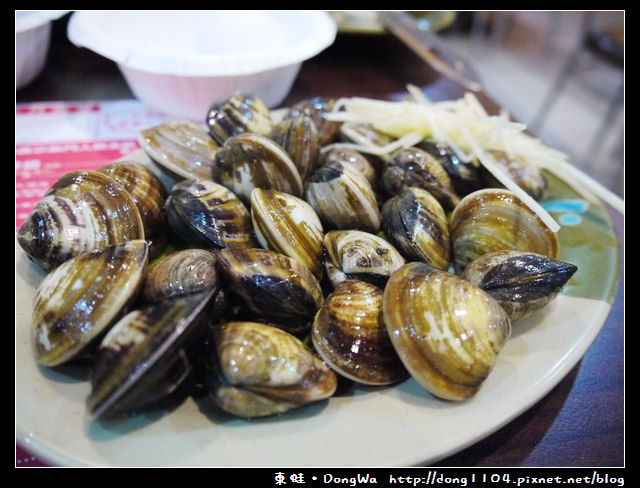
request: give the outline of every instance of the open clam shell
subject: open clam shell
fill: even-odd
[[[401,254],[390,242],[375,234],[356,230],[333,230],[326,233],[324,237],[324,245],[326,250],[325,267],[329,279],[334,286],[343,281],[353,279],[369,282],[383,289],[391,274],[405,264],[406,260]]]
[[[105,174],[95,171],[74,171],[65,174],[48,190],[29,215],[18,231],[17,241],[30,259],[49,271],[68,259],[84,253],[132,240],[145,238],[144,226],[138,207],[128,191],[115,179]]]
[[[454,265],[457,272],[461,273],[469,263],[486,253],[504,250],[517,250],[533,252],[557,259],[559,251],[559,238],[530,207],[526,205],[510,190],[498,188],[486,188],[472,193],[464,197],[450,215],[450,233]]]
[[[37,289],[33,309],[32,342],[37,363],[48,366],[56,366],[69,361],[82,353],[123,314],[136,297],[141,287],[148,258],[148,244],[143,240],[135,240],[114,245],[69,259],[44,277]]]
[[[383,292],[380,288],[367,282],[356,280],[347,280],[339,283],[325,301],[316,315],[311,331],[312,342],[319,355],[338,373],[355,382],[370,385],[389,385],[408,378],[409,374],[397,355],[389,337],[384,323],[382,311]]]
[[[321,277],[324,271],[323,262],[323,228],[321,222],[314,209],[303,199],[280,191],[256,188],[251,194],[251,216],[256,237],[262,247],[280,252],[292,258],[297,259],[309,268],[316,276]]]
[[[525,319],[542,309],[554,299],[561,291],[578,269],[573,264],[531,252],[507,250],[488,253],[471,262],[465,269],[461,276],[484,290],[497,300],[507,312],[512,323]]]
[[[148,305],[144,308],[133,310],[119,320],[104,337],[97,350],[91,377],[91,391],[86,402],[88,410],[92,417],[102,419],[133,413],[169,395],[177,389],[188,376],[194,364],[194,353],[202,343],[206,332],[208,305],[217,290],[213,288],[201,292],[184,295]]]
[[[209,357],[210,372],[208,386],[210,395],[217,406],[228,413],[245,418],[262,417],[282,413],[328,399],[335,393],[337,386],[337,375],[309,347],[296,337],[280,329],[256,322],[233,321],[212,328],[212,353]]]
[[[472,397],[479,389],[492,370],[499,354],[511,333],[511,323],[505,310],[486,292],[458,276],[420,262],[413,262],[405,265],[392,275],[384,291],[383,310],[385,325],[398,355],[415,380],[428,391],[439,398],[458,401]]]

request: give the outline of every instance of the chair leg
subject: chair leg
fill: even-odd
[[[596,157],[599,153],[607,133],[611,128],[615,118],[619,110],[623,105],[624,101],[624,79],[622,79],[621,83],[615,95],[609,104],[606,113],[594,135],[585,154],[584,159],[587,169],[591,166]]]
[[[579,46],[570,54],[555,81],[549,90],[533,120],[529,125],[530,130],[535,133],[539,133],[542,129],[543,125],[553,106],[562,92],[575,70],[581,53],[581,47]]]
[[[586,12],[583,18],[577,43],[573,50],[569,55],[555,81],[548,92],[539,109],[529,126],[534,133],[539,133],[552,107],[557,100],[568,81],[573,74],[577,66],[584,47],[584,41],[587,33],[594,20],[595,12]]]

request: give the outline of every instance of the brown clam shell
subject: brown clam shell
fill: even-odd
[[[93,418],[103,419],[139,413],[143,409],[162,400],[172,394],[187,380],[194,365],[195,355],[200,353],[207,329],[208,307],[216,292],[215,288],[184,295],[149,304],[131,311],[120,319],[103,338],[97,350],[91,376],[91,392],[86,401],[87,409]]]
[[[327,230],[336,229],[356,229],[376,233],[380,228],[380,211],[375,193],[364,174],[352,166],[334,159],[324,163],[309,177],[306,183],[304,198],[314,208]]]
[[[425,263],[413,262],[405,265],[393,274],[384,290],[383,305],[384,321],[396,352],[415,380],[428,391],[439,398],[458,401],[473,397],[492,370],[499,354],[511,333],[511,323],[505,310],[486,292],[456,275],[431,267]]]
[[[39,364],[50,366],[60,365],[78,356],[122,315],[137,296],[143,281],[144,271],[148,261],[148,245],[145,240],[138,239],[110,246],[69,259],[44,277],[37,289],[33,309],[32,341],[35,358]]]
[[[212,179],[212,171],[215,159],[215,154],[220,145],[211,138],[206,128],[187,120],[174,120],[140,131],[137,138],[140,146],[153,162],[167,174],[177,179]]]
[[[380,288],[367,282],[356,280],[347,280],[339,283],[325,301],[316,315],[311,331],[312,342],[319,355],[338,373],[358,383],[370,385],[389,385],[408,378],[409,374],[398,357],[389,337],[384,323],[382,311],[383,292]]]
[[[219,287],[220,283],[219,273],[216,265],[217,261],[215,253],[209,250],[192,248],[175,251],[156,262],[148,271],[142,290],[143,297],[150,302],[158,302],[166,299]]]
[[[280,191],[256,188],[251,194],[251,215],[255,234],[262,247],[278,251],[303,263],[318,277],[322,277],[324,269],[323,264],[323,229],[322,224],[314,209],[303,199]]]
[[[51,270],[70,258],[91,251],[137,239],[145,239],[144,226],[138,207],[128,191],[115,179],[105,174],[95,171],[74,171],[65,174],[48,190],[29,215],[18,231],[17,239],[19,244],[32,261],[36,262],[46,270]]]
[[[164,204],[167,196],[167,192],[162,182],[148,167],[138,163],[124,160],[120,160],[104,165],[96,171],[109,175],[123,185],[133,199],[140,213],[144,227],[145,239],[150,243],[150,260],[159,255],[164,249],[168,240],[168,229]]]
[[[292,159],[281,146],[266,136],[252,133],[246,133],[228,138],[216,154],[216,161],[214,173],[215,180],[227,187],[235,194],[249,207],[251,194],[254,188],[274,189],[300,197],[303,193],[303,182],[296,166]]]
[[[210,355],[211,375],[208,382],[210,395],[217,406],[228,413],[245,418],[262,417],[278,414],[328,399],[335,393],[337,386],[337,376],[309,347],[296,337],[280,329],[256,322],[233,321],[212,328],[213,354]]]
[[[443,207],[433,195],[425,189],[414,187],[404,188],[398,195],[387,200],[382,207],[382,227],[388,239],[408,261],[421,261],[443,270],[449,269],[451,258],[449,223]]]
[[[175,234],[189,243],[203,245],[209,248],[218,249],[229,247],[252,247],[257,245],[253,231],[250,212],[244,203],[231,191],[227,187],[210,180],[195,179],[197,180],[182,180],[174,185],[165,203],[168,223]]]
[[[228,248],[217,251],[218,266],[226,280],[227,285],[243,302],[255,318],[273,323],[290,332],[298,333],[308,330],[315,314],[324,298],[320,282],[310,269],[299,261],[276,251],[257,248]]]
[[[457,272],[462,272],[469,263],[486,253],[504,250],[516,250],[534,252],[557,260],[559,251],[559,242],[558,237],[531,208],[526,205],[510,190],[498,188],[486,188],[472,193],[464,197],[450,215],[450,233],[454,265]]]

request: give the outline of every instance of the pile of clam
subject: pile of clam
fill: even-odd
[[[333,397],[341,382],[385,387],[413,377],[426,391],[442,399],[458,401],[473,397],[490,373],[515,323],[539,311],[561,291],[577,268],[558,259],[558,237],[512,193],[492,183],[479,165],[461,162],[449,148],[430,140],[382,157],[359,152],[344,145],[343,124],[326,119],[333,101],[317,98],[296,105],[277,121],[258,98],[239,94],[213,104],[202,126],[186,121],[174,121],[139,132],[139,144],[156,169],[172,176],[168,188],[148,165],[122,159],[93,171],[76,171],[63,176],[42,198],[18,232],[18,241],[28,257],[48,272],[35,293],[32,332],[34,357],[40,365],[54,367],[84,358],[91,358],[91,391],[87,400],[88,410],[96,419],[134,413],[181,391],[204,391],[214,406],[239,417],[269,416]],[[544,199],[545,176],[520,161],[495,153],[496,160],[536,199]],[[374,144],[387,144],[385,136],[365,126],[349,128]]]

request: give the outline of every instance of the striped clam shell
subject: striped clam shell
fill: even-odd
[[[35,358],[38,363],[47,366],[56,366],[67,362],[84,352],[87,347],[119,318],[136,297],[142,284],[145,268],[148,262],[148,245],[145,240],[138,239],[110,246],[69,259],[45,276],[36,291],[33,308],[32,341]]]
[[[213,140],[205,127],[186,120],[174,120],[149,128],[139,131],[137,139],[140,146],[150,159],[168,174],[177,179],[212,179],[212,173],[216,151],[220,145]]]
[[[320,146],[325,146],[338,141],[340,139],[342,122],[329,119],[327,115],[335,109],[336,99],[325,97],[312,97],[312,98],[304,100],[292,105],[285,116],[285,119],[298,117],[302,115],[311,117],[317,128]]]
[[[404,189],[410,187],[422,188],[429,191],[439,202],[446,212],[452,210],[460,200],[454,188],[448,173],[439,161],[428,152],[416,147],[401,150],[394,154],[385,164],[381,179],[382,184],[387,194],[391,196],[399,194]]]
[[[535,212],[526,205],[510,190],[498,188],[486,188],[472,193],[464,197],[450,215],[450,232],[452,245],[453,263],[457,272],[462,272],[469,263],[486,253],[504,250],[516,250],[534,252],[557,260],[559,251],[559,242],[557,234],[550,229]]]
[[[334,160],[352,166],[365,175],[371,185],[372,189],[377,187],[379,183],[379,165],[374,164],[374,159],[370,156],[366,156],[365,154],[354,149],[337,146],[334,146],[322,153],[321,160],[322,164]]]
[[[168,224],[175,234],[188,242],[205,246],[212,249],[219,249],[229,247],[252,247],[256,245],[255,237],[253,231],[250,212],[243,202],[231,191],[224,186],[210,180],[184,180],[174,185],[165,203]]]
[[[214,176],[215,180],[230,189],[249,207],[251,194],[254,188],[276,189],[299,197],[303,195],[303,183],[299,172],[291,158],[281,146],[266,136],[252,133],[247,133],[228,138],[217,153]]]
[[[137,308],[124,315],[106,334],[97,348],[91,376],[91,391],[86,401],[87,410],[93,418],[101,419],[112,418],[139,413],[143,409],[159,402],[175,392],[189,377],[195,363],[195,354],[199,353],[201,344],[206,336],[208,306],[217,291],[210,289],[201,292],[184,295]]]
[[[210,396],[219,408],[231,414],[245,418],[262,417],[281,413],[328,399],[337,390],[337,375],[324,362],[317,357],[314,351],[296,337],[280,329],[256,322],[231,321],[212,329],[214,352],[210,355],[211,373],[208,384]]]
[[[143,224],[145,236],[150,245],[150,258],[152,259],[161,253],[167,242],[168,236],[166,216],[164,205],[167,196],[167,192],[162,182],[148,167],[138,163],[124,160],[120,160],[104,165],[96,171],[109,175],[123,185],[125,189],[129,192],[139,211]]]
[[[307,180],[304,198],[316,211],[327,230],[338,229],[355,229],[375,233],[380,229],[380,211],[376,197],[371,185],[363,173],[352,166],[336,160],[331,160],[321,165]]]
[[[304,199],[276,190],[269,190],[257,188],[253,190],[251,197],[251,213],[255,234],[262,247],[278,251],[290,257],[298,260],[308,267],[316,276],[321,277],[324,271],[323,262],[323,229],[319,218],[312,207]]]
[[[297,167],[303,182],[316,169],[320,156],[320,146],[317,127],[311,117],[303,115],[283,120],[274,125],[269,137],[285,149]]]
[[[212,139],[222,146],[230,137],[246,133],[253,133],[268,137],[273,127],[270,110],[260,98],[250,94],[236,93],[229,97],[216,101],[210,108],[205,119],[208,131]]]
[[[143,297],[150,302],[158,302],[166,299],[219,287],[220,283],[219,275],[216,265],[217,261],[215,253],[211,250],[191,248],[176,251],[157,261],[148,271],[142,291]]]
[[[417,188],[406,188],[397,195],[387,200],[382,207],[382,226],[386,236],[389,240],[408,261],[415,260],[425,262],[439,269],[447,270],[451,260],[449,225],[446,214],[442,206],[432,194],[425,189]]]
[[[74,171],[65,174],[50,188],[36,205],[18,231],[17,239],[19,244],[32,261],[37,262],[44,270],[50,270],[74,256],[131,240],[145,238],[144,227],[138,207],[128,191],[119,183],[108,175],[95,171]]]
[[[383,291],[373,284],[357,280],[346,280],[339,283],[325,301],[316,315],[311,331],[312,342],[319,355],[338,373],[358,383],[370,385],[389,385],[408,378],[409,374],[398,357],[388,335],[383,319],[382,309]]]
[[[235,292],[254,317],[271,322],[291,332],[297,333],[308,329],[313,318],[324,298],[320,282],[310,269],[300,262],[276,251],[257,248],[229,248],[220,250],[217,254],[218,266],[230,289]]]
[[[383,304],[384,321],[395,349],[404,364],[416,381],[429,392],[440,398],[457,401],[469,398],[477,392],[492,370],[499,354],[511,334],[511,325],[508,315],[495,299],[479,288],[454,274],[433,268],[425,263],[413,262],[405,265],[392,275],[384,291]]]

